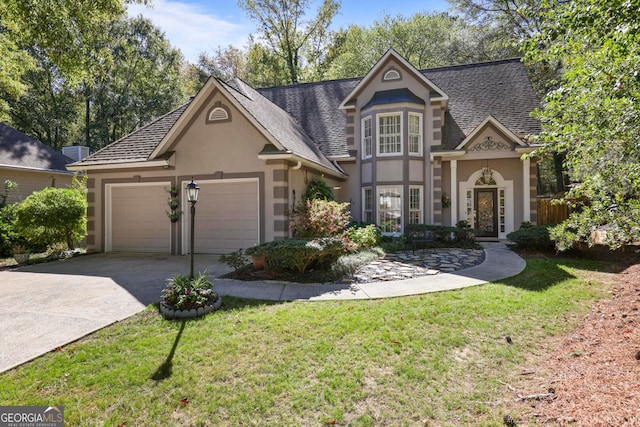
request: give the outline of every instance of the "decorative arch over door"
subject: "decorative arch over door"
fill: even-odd
[[[514,230],[514,220],[515,212],[513,186],[513,180],[505,180],[502,174],[494,168],[489,175],[486,168],[481,168],[470,175],[467,180],[459,182],[459,191],[458,218],[465,220],[473,228],[479,230],[479,237],[492,237],[505,238],[508,233]]]

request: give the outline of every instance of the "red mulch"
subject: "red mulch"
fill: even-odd
[[[640,426],[640,263],[630,267],[618,274],[611,298],[600,302],[584,317],[576,330],[552,343],[552,355],[535,369],[535,373],[528,384],[531,394],[550,393],[549,398],[527,401],[519,405],[530,405],[527,411],[531,417],[529,422],[545,426]]]

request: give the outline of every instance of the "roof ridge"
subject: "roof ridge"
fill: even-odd
[[[505,63],[516,62],[521,63],[522,57],[513,57],[509,58],[497,60],[489,60],[480,62],[476,62],[465,64],[461,64],[421,69],[419,70],[421,73],[437,71],[443,71],[455,69],[468,68],[472,68],[488,66],[497,65]]]

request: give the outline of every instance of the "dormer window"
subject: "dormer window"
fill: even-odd
[[[207,121],[206,119],[207,124],[214,123],[227,122],[231,122],[231,116],[228,108],[220,102],[218,101],[211,108],[207,114]]]
[[[383,81],[387,81],[400,80],[401,78],[400,72],[394,69],[388,69],[390,70],[386,71],[383,77]]]

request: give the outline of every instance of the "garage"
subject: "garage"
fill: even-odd
[[[128,185],[107,185],[107,216],[106,239],[106,251],[149,252],[170,253],[170,222],[165,212],[168,208],[166,188],[170,188],[170,182]]]
[[[259,212],[258,179],[240,179],[233,180],[199,181],[200,191],[196,209],[194,253],[228,253],[237,249],[250,247],[259,243]],[[185,206],[184,237],[184,254],[189,252],[189,232],[190,222],[189,208]],[[186,186],[186,181],[182,186]]]

